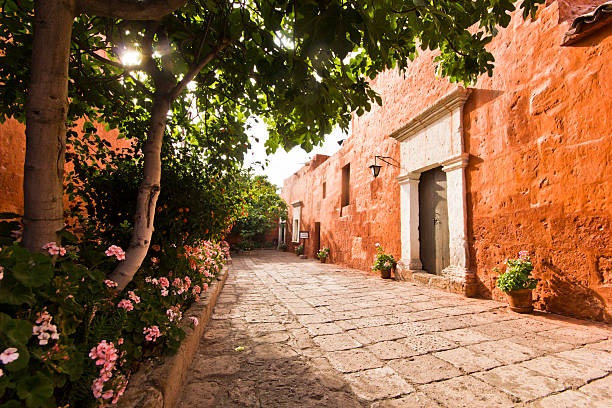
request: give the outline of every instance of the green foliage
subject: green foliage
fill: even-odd
[[[237,220],[232,230],[233,234],[239,235],[244,239],[250,240],[263,241],[265,233],[271,230],[275,226],[279,219],[286,219],[287,215],[287,209],[286,204],[276,191],[276,186],[270,183],[265,176],[252,176],[247,173],[242,175],[241,192],[244,199],[243,211]]]
[[[377,271],[389,271],[394,268],[395,268],[397,263],[394,258],[391,254],[387,254],[385,253],[382,245],[376,243],[376,249],[377,253],[374,258],[374,265],[372,266],[372,270]]]
[[[228,250],[227,245],[201,241],[195,246],[152,246],[153,256],[147,259],[142,272],[122,293],[116,293],[104,279],[117,263],[115,257],[105,255],[106,244],[86,235],[79,239],[67,231],[61,232],[65,247],[55,245],[48,251],[58,250],[54,256],[29,252],[15,243],[0,246],[0,353],[14,348],[18,356],[14,361],[2,365],[3,374],[0,378],[0,406],[51,407],[64,406],[97,407],[103,401],[92,394],[94,382],[100,378],[100,367],[88,356],[91,350],[103,342],[111,343],[120,357],[113,365],[111,378],[102,383],[102,392],[112,392],[113,400],[122,393],[128,378],[144,357],[152,357],[177,350],[184,335],[183,327],[178,316],[204,292],[220,271]],[[143,329],[153,326],[159,327],[160,338],[148,342]],[[176,314],[173,319],[168,310]]]
[[[303,244],[299,244],[299,245],[295,247],[295,251],[296,255],[303,255],[304,253],[304,246]]]
[[[240,241],[237,245],[241,250],[246,251],[251,251],[255,248],[255,244],[253,241],[249,240],[242,240],[244,241]]]
[[[538,280],[532,277],[531,274],[533,266],[529,257],[525,251],[520,251],[518,259],[508,259],[504,262],[507,266],[506,271],[502,274],[496,267],[494,271],[500,274],[496,284],[498,288],[505,292],[509,292],[524,289],[534,289],[537,285]]]
[[[324,247],[324,248],[318,251],[317,254],[317,258],[321,260],[325,259],[329,256],[330,250],[330,248],[326,247]]]
[[[287,250],[287,246],[286,243],[283,242],[278,245],[278,249],[282,251],[286,251]]]

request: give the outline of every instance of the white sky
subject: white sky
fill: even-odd
[[[298,170],[316,154],[332,155],[339,150],[341,146],[337,142],[342,139],[346,139],[347,135],[342,133],[340,129],[336,128],[331,134],[327,136],[322,146],[318,146],[308,153],[298,146],[287,152],[280,147],[274,154],[267,157],[264,144],[267,139],[268,132],[265,123],[261,122],[250,121],[251,129],[247,131],[251,140],[251,148],[245,158],[245,167],[252,165],[256,174],[262,175],[266,175],[271,182],[282,188],[284,180],[290,176]],[[267,166],[263,170],[261,165],[255,164],[258,161],[264,164],[266,159],[269,161]],[[259,138],[259,142],[255,142],[255,138]]]

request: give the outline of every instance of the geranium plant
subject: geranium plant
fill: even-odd
[[[327,247],[322,248],[324,249],[319,250],[317,254],[317,258],[320,260],[326,260],[329,255],[330,249]]]
[[[534,289],[537,284],[538,280],[530,276],[533,267],[527,251],[520,251],[518,259],[508,259],[505,261],[506,269],[502,274],[496,267],[494,271],[501,274],[500,275],[497,281],[497,287],[505,292],[509,292],[524,289]]]
[[[378,243],[375,244],[377,253],[374,258],[374,265],[372,266],[372,270],[377,271],[389,271],[395,267],[397,263],[394,258],[391,254],[386,254],[382,245]]]
[[[304,246],[303,244],[299,244],[295,249],[295,253],[298,255],[303,255],[304,253]]]

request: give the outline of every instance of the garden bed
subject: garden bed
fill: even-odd
[[[119,402],[119,406],[127,408],[170,408],[174,406],[193,357],[197,349],[200,340],[210,319],[217,299],[223,287],[229,272],[230,258],[227,262],[217,280],[211,284],[205,295],[185,312],[185,319],[183,319],[182,329],[187,333],[176,354],[164,356],[158,359],[145,362],[131,379],[128,388]],[[199,321],[198,326],[192,327],[189,317],[196,317]]]

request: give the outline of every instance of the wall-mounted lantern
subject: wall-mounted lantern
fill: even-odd
[[[380,160],[385,163],[392,166],[397,167],[399,168],[399,164],[396,160],[391,157],[387,156],[383,156],[375,155],[375,160],[374,164],[370,165],[369,167],[372,173],[372,175],[375,179],[379,174],[382,166],[377,164],[377,160]],[[389,162],[388,160],[395,162],[396,163]]]

